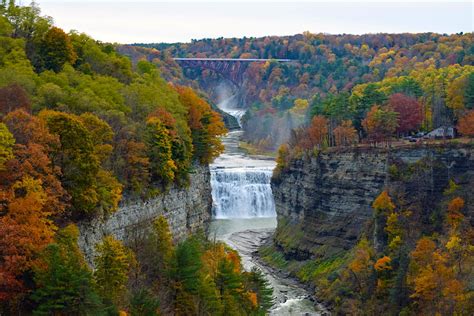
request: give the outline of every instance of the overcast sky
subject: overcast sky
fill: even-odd
[[[459,2],[437,0],[416,2],[405,0],[394,2],[381,0],[375,1],[305,1],[295,2],[273,1],[198,1],[163,1],[143,0],[139,1],[109,0],[37,0],[43,13],[53,17],[56,25],[68,31],[72,29],[86,33],[97,39],[108,42],[130,43],[171,42],[187,42],[193,39],[207,38],[276,35],[290,35],[307,31],[315,33],[322,32],[334,34],[347,33],[355,34],[387,32],[393,33],[429,31],[443,33],[473,32],[473,5],[471,1]],[[30,0],[23,0],[24,4]]]

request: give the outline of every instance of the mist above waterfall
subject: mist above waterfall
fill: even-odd
[[[217,107],[223,111],[235,117],[237,120],[240,126],[242,126],[241,121],[242,116],[245,114],[246,110],[239,104],[238,89],[237,89],[224,81],[221,81],[217,86],[214,91],[217,101]]]

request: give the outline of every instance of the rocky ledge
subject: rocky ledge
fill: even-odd
[[[278,218],[278,226],[274,243],[288,256],[300,261],[314,257],[328,257],[342,253],[353,247],[362,233],[373,218],[372,202],[387,185],[403,186],[408,202],[429,204],[441,199],[450,179],[466,187],[474,187],[474,155],[472,146],[462,145],[453,147],[431,146],[385,150],[379,149],[353,149],[342,152],[335,152],[320,153],[316,156],[295,159],[277,176],[272,179],[272,186]],[[409,180],[397,180],[397,168],[403,169],[405,173],[412,173]],[[469,207],[468,214],[473,215],[472,205],[474,201],[465,201]]]
[[[129,200],[125,199],[117,211],[106,220],[96,219],[78,224],[80,232],[79,245],[85,256],[88,263],[92,265],[95,251],[96,244],[100,242],[104,236],[111,235],[126,243],[131,243],[145,234],[155,219],[161,215],[167,218],[175,240],[181,240],[189,234],[201,229],[206,229],[207,225],[211,218],[212,199],[211,192],[209,166],[195,166],[194,171],[190,177],[190,185],[184,188],[176,187],[170,188],[168,192],[146,201]]]

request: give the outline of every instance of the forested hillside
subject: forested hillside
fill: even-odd
[[[332,150],[308,150],[288,159],[273,176],[272,186],[278,213],[278,225],[273,245],[262,248],[261,252],[266,261],[315,286],[317,296],[330,305],[335,315],[472,315],[474,310],[473,271],[474,175],[473,140],[467,143],[444,143],[392,148],[359,148]]]
[[[243,119],[246,138],[263,149],[275,149],[281,144],[272,182],[277,204],[278,224],[273,246],[263,247],[261,253],[266,261],[313,285],[319,298],[326,302],[336,314],[411,315],[471,315],[473,310],[472,271],[472,170],[471,157],[474,128],[474,41],[473,33],[448,35],[430,33],[410,34],[331,35],[306,33],[287,37],[194,40],[190,43],[145,45],[152,48],[156,64],[173,80],[192,79],[205,89],[221,79],[209,70],[183,69],[184,78],[170,57],[269,58],[287,58],[296,60],[291,63],[270,62],[250,65],[242,87],[249,110]],[[423,140],[418,132],[428,132],[439,127],[454,127],[461,139],[448,142]],[[365,202],[373,187],[378,187],[375,195]],[[410,144],[401,138],[417,134]],[[414,158],[416,151],[421,152],[419,159]],[[437,160],[433,152],[444,157]],[[362,211],[366,203],[369,212]]]
[[[99,42],[84,34],[73,32],[68,34],[54,25],[52,19],[41,15],[38,6],[18,6],[13,2],[1,1],[0,9],[0,314],[77,315],[117,315],[120,309],[134,315],[157,315],[161,310],[183,315],[198,313],[214,313],[261,314],[267,309],[271,294],[258,271],[242,272],[237,252],[199,236],[191,237],[180,245],[173,245],[166,219],[158,219],[148,237],[141,241],[142,249],[130,249],[109,235],[98,245],[94,272],[87,266],[77,244],[78,231],[74,223],[99,217],[105,218],[116,210],[122,198],[143,199],[166,193],[170,186],[186,186],[194,164],[208,164],[224,149],[218,137],[227,131],[220,117],[192,88],[169,84],[162,78],[154,65],[146,61],[139,61],[134,67],[128,58],[117,53],[113,45]]]
[[[310,123],[311,116],[324,112],[330,117],[333,128],[343,120],[351,119],[355,127],[362,133],[361,121],[373,105],[383,106],[391,95],[399,92],[416,99],[421,105],[424,124],[420,127],[425,130],[457,122],[460,107],[472,107],[472,91],[474,77],[470,75],[474,61],[474,41],[472,33],[451,35],[430,33],[414,34],[327,35],[307,33],[291,36],[255,38],[206,39],[180,44],[151,44],[142,46],[155,48],[154,59],[171,81],[182,77],[171,57],[267,58],[284,58],[295,59],[293,63],[268,62],[264,64],[252,64],[247,71],[247,80],[242,88],[245,92],[246,102],[250,108],[244,120],[245,137],[256,145],[272,150],[289,138],[291,128]],[[206,82],[218,80],[218,75],[207,70],[185,69],[184,73],[187,78],[194,79],[203,87],[207,86]],[[365,84],[382,81],[383,89],[379,84],[374,86]]]

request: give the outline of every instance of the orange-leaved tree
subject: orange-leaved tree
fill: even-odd
[[[466,304],[468,297],[466,293],[464,281],[457,277],[457,273],[451,262],[449,254],[437,248],[435,242],[425,236],[418,241],[415,249],[411,253],[411,257],[410,270],[408,276],[408,283],[412,288],[413,292],[411,296],[416,302],[416,306],[419,312],[424,315],[433,315],[437,314],[444,315],[463,314],[467,311]]]
[[[374,105],[367,114],[366,118],[363,120],[362,125],[370,141],[375,143],[383,141],[389,139],[393,134],[396,130],[398,126],[397,119],[397,113],[392,110],[388,108],[383,108],[377,105]]]
[[[336,146],[348,146],[356,142],[357,138],[357,133],[356,129],[352,126],[352,121],[348,120],[344,120],[340,125],[335,128],[333,132],[335,139]]]
[[[47,196],[42,187],[42,181],[38,179],[34,179],[29,176],[26,176],[12,185],[9,192],[3,192],[11,195],[9,201],[6,214],[0,217],[0,275],[1,279],[0,288],[0,301],[8,301],[16,298],[27,291],[24,282],[26,273],[31,270],[38,261],[38,255],[52,240],[56,228],[50,217],[51,213],[44,209],[47,201]]]
[[[303,139],[302,142],[303,148],[310,149],[316,146],[319,148],[327,143],[328,129],[328,120],[324,116],[319,115],[312,117],[311,123],[307,129],[307,139]]]
[[[458,130],[462,135],[470,137],[474,137],[474,110],[469,110],[464,116],[460,118],[457,126]]]
[[[463,213],[460,211],[464,208],[465,202],[461,197],[455,197],[449,202],[448,207],[448,211],[447,216],[448,222],[455,230],[457,227],[463,219],[464,217]]]
[[[371,276],[374,271],[373,268],[374,263],[373,258],[374,254],[374,250],[369,243],[367,239],[363,236],[355,248],[354,257],[348,266],[348,270],[349,270],[355,282],[355,287],[359,293],[367,293],[368,289],[370,288]]]
[[[219,137],[225,134],[227,131],[219,114],[212,110],[209,104],[195,93],[191,88],[185,87],[176,87],[180,101],[188,110],[188,124],[191,130],[194,153],[194,157],[202,163],[209,163],[221,153],[224,148]]]
[[[27,175],[35,179],[41,180],[43,188],[47,197],[47,208],[55,214],[62,213],[67,207],[70,199],[69,195],[63,187],[60,180],[62,173],[59,167],[54,166],[50,158],[54,147],[59,146],[59,138],[49,132],[44,122],[36,117],[22,110],[18,110],[8,113],[4,118],[5,123],[16,139],[16,144],[14,148],[15,157],[7,163],[7,169],[4,173],[0,172],[0,176],[5,180],[0,183],[0,187],[4,190]]]

